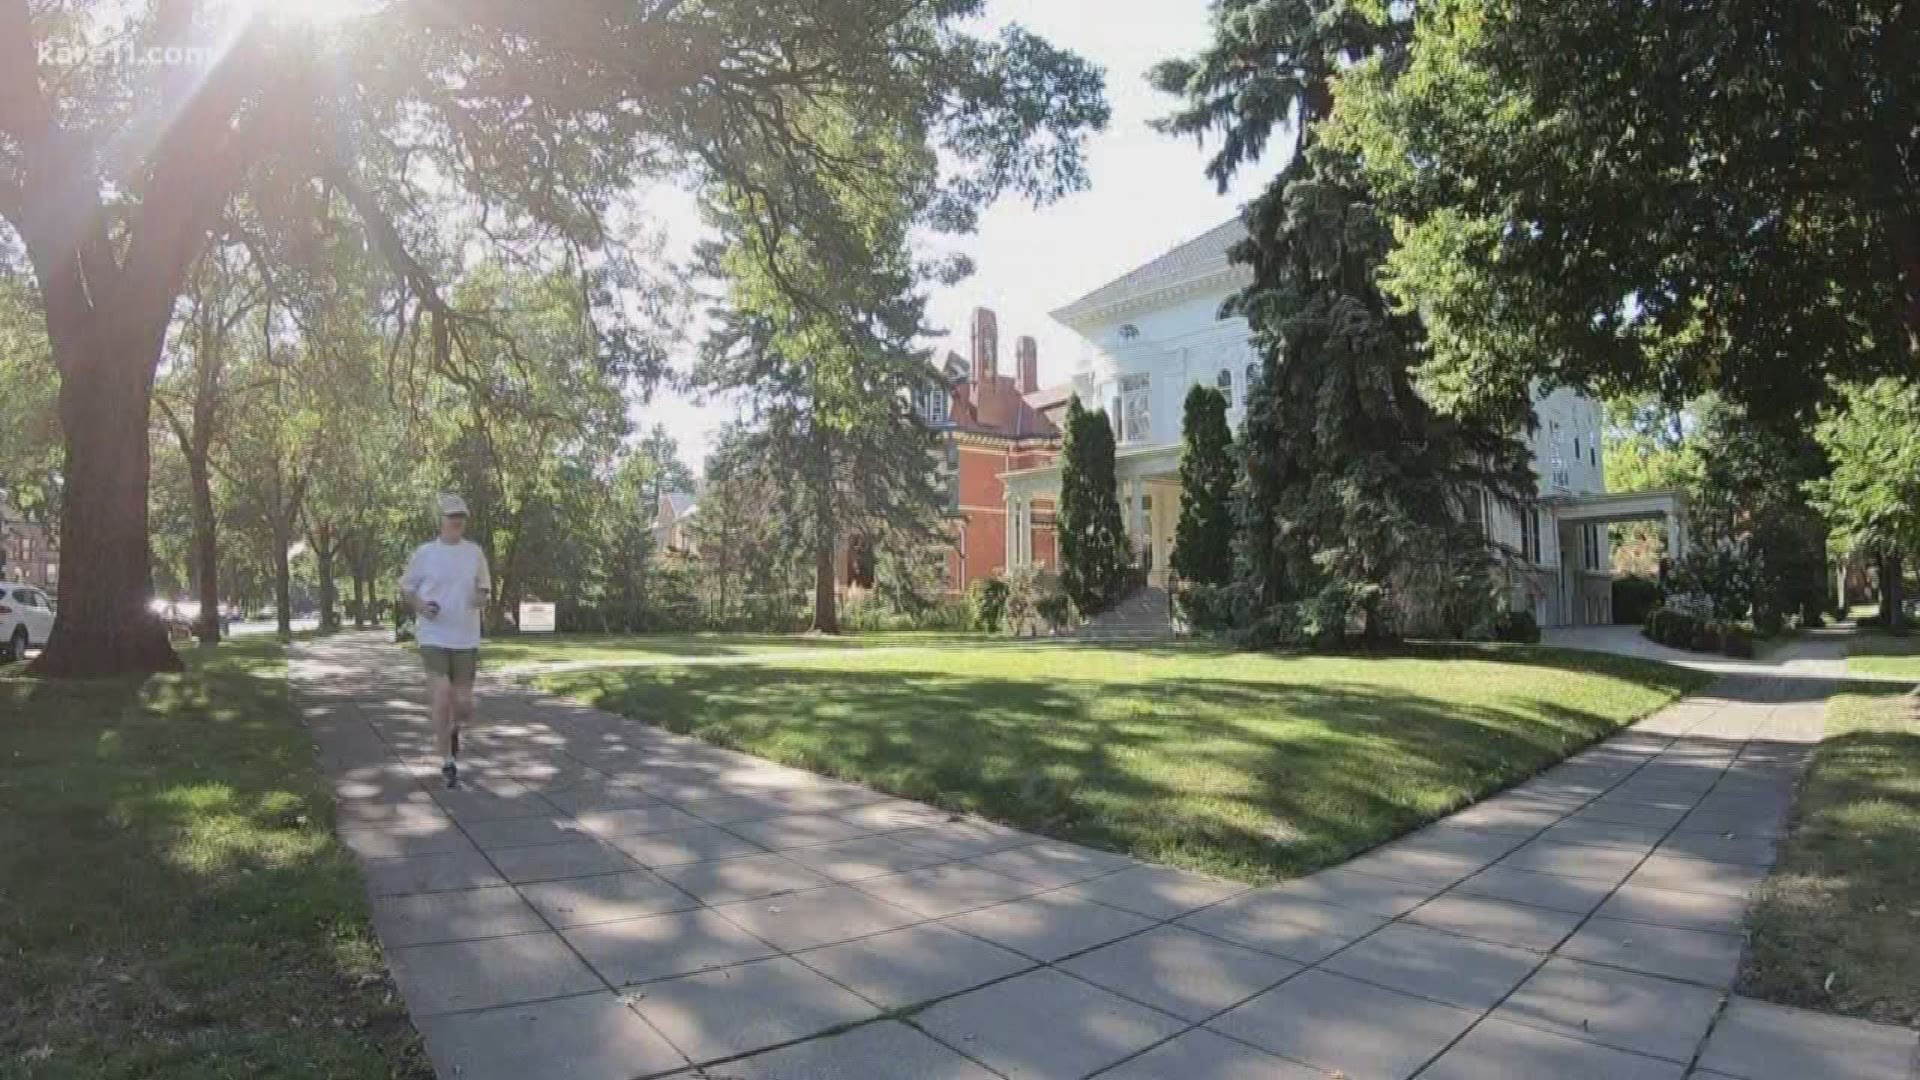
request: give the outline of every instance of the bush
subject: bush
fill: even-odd
[[[1318,619],[1318,603],[1311,601],[1282,603],[1272,606],[1249,624],[1234,629],[1228,637],[1236,647],[1253,650],[1292,649],[1305,649],[1313,647],[1322,635]]]
[[[1023,567],[1007,573],[1003,579],[1006,591],[1004,616],[1008,631],[1017,635],[1031,629],[1037,634],[1039,622],[1048,618],[1041,605],[1046,604],[1048,610],[1063,614],[1049,600],[1053,595],[1065,595],[1059,576],[1037,567]]]
[[[1074,618],[1074,608],[1071,598],[1063,591],[1056,590],[1042,597],[1035,605],[1038,616],[1046,623],[1051,631],[1057,633],[1071,625]]]
[[[1740,658],[1753,658],[1756,653],[1754,633],[1736,623],[1722,623],[1715,626],[1718,640],[1718,650],[1729,657]]]
[[[853,632],[891,632],[924,630],[963,631],[972,627],[972,613],[969,604],[956,598],[926,604],[913,611],[902,611],[876,593],[865,590],[850,590],[840,610],[842,629]]]
[[[971,628],[978,631],[996,633],[1000,631],[1005,620],[1008,595],[1008,584],[1003,578],[980,578],[971,583],[966,594]]]
[[[1731,620],[1704,619],[1690,611],[1664,605],[1650,613],[1643,627],[1643,634],[1657,643],[1670,647],[1699,652],[1719,652],[1735,658],[1752,658],[1755,654],[1755,635],[1751,629]]]
[[[1538,644],[1543,636],[1533,612],[1508,610],[1502,613],[1496,618],[1493,629],[1494,640],[1522,644]]]
[[[1753,598],[1760,593],[1757,561],[1743,542],[1693,550],[1672,572],[1670,584],[1674,592],[1702,598],[1711,606],[1711,618],[1726,620],[1745,618],[1752,609]]]
[[[1643,576],[1629,575],[1613,579],[1612,585],[1612,602],[1613,622],[1618,625],[1636,625],[1644,623],[1652,611],[1661,606],[1664,595],[1657,581]]]
[[[1642,635],[1655,642],[1669,647],[1693,651],[1700,648],[1709,623],[1691,611],[1676,607],[1664,605],[1648,613],[1643,625]]]
[[[1244,585],[1237,583],[1220,584],[1182,583],[1174,595],[1174,605],[1179,616],[1193,632],[1211,635],[1226,635],[1238,628],[1247,627],[1251,622],[1251,595]]]
[[[915,616],[913,628],[918,630],[964,632],[973,628],[971,605],[963,598],[947,598],[934,603]]]

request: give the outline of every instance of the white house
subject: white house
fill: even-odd
[[[1164,584],[1179,508],[1178,467],[1184,397],[1195,383],[1218,387],[1227,396],[1229,422],[1239,431],[1250,384],[1259,374],[1259,360],[1244,319],[1219,317],[1223,302],[1250,284],[1251,270],[1230,261],[1227,252],[1246,235],[1237,217],[1051,313],[1082,338],[1082,352],[1067,389],[1086,405],[1107,410],[1117,440],[1116,469],[1124,517],[1154,584]],[[1662,517],[1672,532],[1670,550],[1683,551],[1684,514],[1678,495],[1668,492],[1608,496],[1601,464],[1602,406],[1580,392],[1560,388],[1535,399],[1539,427],[1528,437],[1538,483],[1538,501],[1519,510],[1489,502],[1485,516],[1489,535],[1516,555],[1512,602],[1547,626],[1604,622],[1612,617],[1607,523]],[[1051,500],[1059,490],[1058,461],[1004,474],[1009,521],[1026,519],[1034,499]]]

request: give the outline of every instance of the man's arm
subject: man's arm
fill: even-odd
[[[477,610],[484,610],[490,598],[491,584],[490,570],[485,550],[476,546],[478,564],[472,601],[473,607]]]
[[[400,584],[402,597],[408,607],[418,615],[430,615],[428,609],[429,605],[421,600],[418,590],[423,583],[423,573],[420,566],[420,555],[417,549],[410,558],[401,578]]]

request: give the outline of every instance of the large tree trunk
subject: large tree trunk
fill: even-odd
[[[289,547],[292,539],[292,527],[275,521],[272,558],[274,568],[277,621],[277,631],[282,640],[290,641],[292,637],[291,580]]]
[[[309,541],[314,551],[319,579],[320,629],[325,632],[339,631],[341,622],[337,608],[337,592],[333,573],[338,545],[331,523],[321,523],[310,536]]]
[[[1904,558],[1899,553],[1883,556],[1880,566],[1881,611],[1883,624],[1896,633],[1906,629],[1903,589]]]
[[[195,627],[196,636],[204,645],[216,645],[220,638],[218,566],[216,527],[208,465],[203,457],[196,461],[190,456],[188,461],[192,495],[192,509],[194,533],[194,564],[200,610]]]
[[[823,537],[816,545],[816,572],[813,631],[837,635],[840,631],[837,612],[836,571],[833,543]]]
[[[838,635],[840,631],[837,607],[836,578],[836,559],[839,538],[834,505],[833,477],[834,473],[831,441],[825,430],[816,420],[813,437],[815,454],[814,506],[815,588],[813,630],[819,633]]]
[[[107,342],[141,342],[140,333],[110,334],[99,330],[87,335],[101,351],[85,356],[57,355],[62,372],[59,406],[66,447],[61,526],[62,554],[59,616],[46,649],[31,667],[34,674],[51,677],[88,677],[181,669],[162,623],[146,606],[152,594],[148,532],[149,423],[154,365],[144,357],[119,356]]]

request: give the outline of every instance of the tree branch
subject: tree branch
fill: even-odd
[[[39,66],[27,0],[0,0],[0,133],[10,134],[21,144],[31,146],[43,142],[51,127],[51,113],[37,76]]]

